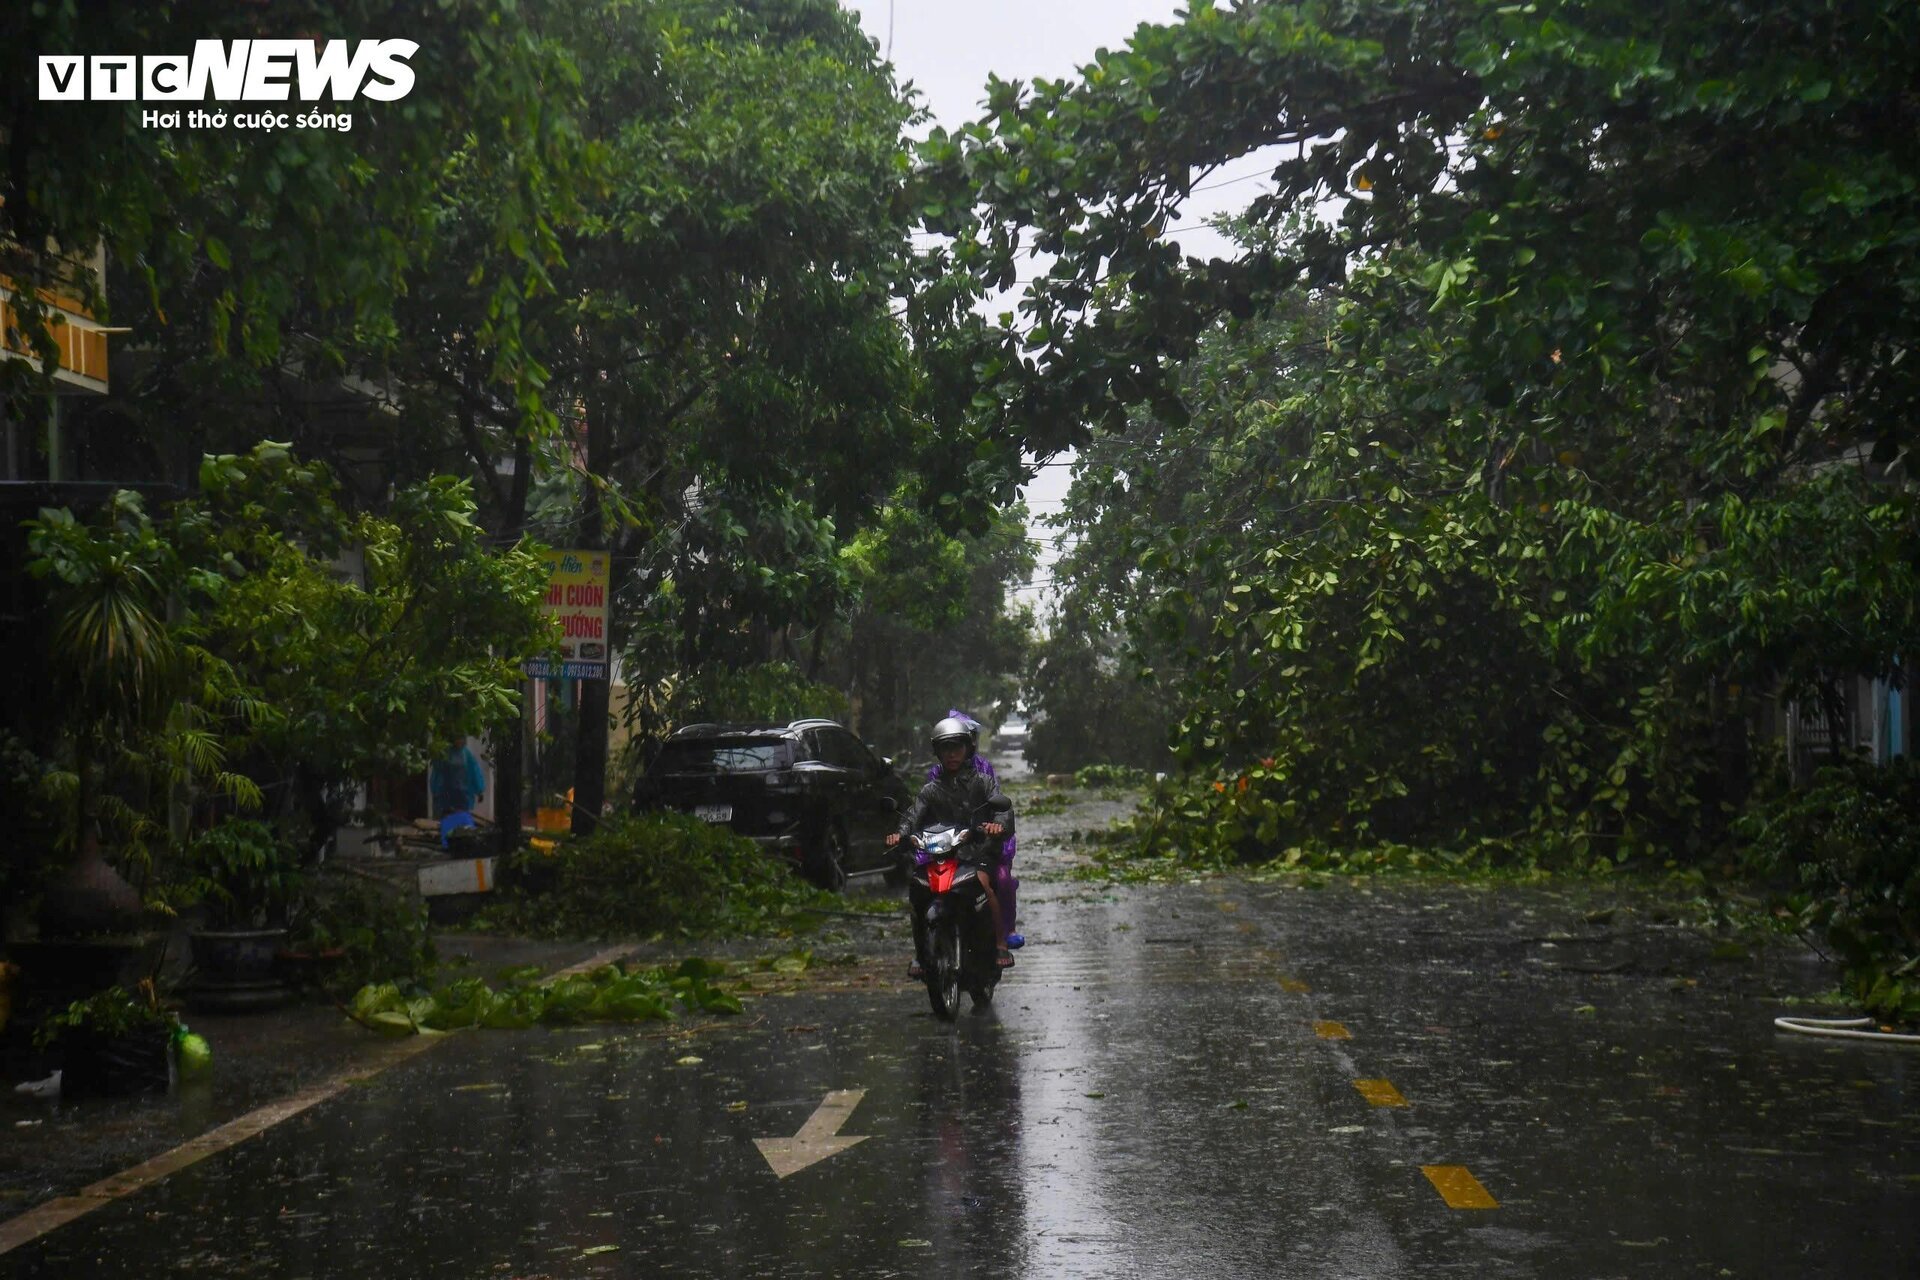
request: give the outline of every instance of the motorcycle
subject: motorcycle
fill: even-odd
[[[990,1004],[1000,975],[992,910],[977,873],[989,869],[992,845],[975,827],[940,825],[913,834],[910,841],[915,853],[909,877],[909,899],[916,923],[916,941],[922,941],[922,970],[933,1013],[946,1021],[958,1017],[960,992],[969,994],[977,1008]]]

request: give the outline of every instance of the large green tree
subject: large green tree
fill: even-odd
[[[561,237],[566,263],[557,276],[549,400],[574,407],[581,481],[567,541],[612,550],[617,595],[644,597],[671,579],[687,588],[700,575],[670,562],[677,548],[698,550],[698,541],[670,535],[703,524],[710,509],[779,513],[800,497],[799,527],[829,516],[845,529],[884,498],[921,437],[909,349],[891,302],[905,286],[910,244],[900,192],[906,163],[901,131],[913,112],[851,16],[825,0],[594,2],[575,6],[572,32],[586,100],[581,132],[601,149],[602,187]],[[607,687],[589,683],[582,697],[575,818],[589,824],[602,807]],[[770,622],[771,597],[743,611]]]
[[[1898,4],[1794,1],[1680,10],[1639,1],[1194,5],[1183,23],[1143,29],[1065,83],[991,85],[988,117],[923,149],[928,209],[984,283],[1008,283],[1031,248],[1056,256],[1022,296],[1020,325],[981,338],[1005,421],[1037,443],[1087,443],[1096,423],[1124,438],[1142,405],[1167,444],[1229,453],[1202,480],[1207,519],[1146,528],[1130,552],[1154,582],[1200,581],[1141,620],[1186,637],[1192,685],[1180,743],[1195,768],[1230,770],[1211,812],[1228,841],[1376,823],[1395,833],[1550,831],[1601,850],[1713,840],[1721,808],[1746,792],[1745,731],[1764,691],[1810,694],[1826,676],[1889,672],[1916,624],[1914,500],[1902,470],[1920,378],[1907,358],[1920,317],[1920,196],[1912,90],[1920,58]],[[1269,193],[1251,203],[1239,254],[1205,261],[1185,258],[1168,232],[1194,188],[1257,148],[1279,146]],[[1286,325],[1278,395],[1210,406],[1180,379],[1224,323],[1256,316]],[[1526,744],[1515,759],[1488,750],[1494,739]]]
[[[929,406],[952,401],[953,388],[920,378],[898,308],[914,286],[902,131],[913,110],[850,15],[825,0],[557,0],[502,12],[457,5],[438,14],[415,59],[421,82],[403,104],[356,110],[356,133],[245,138],[137,134],[125,203],[145,212],[114,229],[120,319],[136,327],[149,358],[127,362],[122,393],[90,414],[91,435],[142,450],[175,438],[156,465],[186,474],[201,450],[244,450],[265,435],[329,462],[355,504],[383,509],[393,489],[448,472],[470,475],[485,527],[505,545],[532,528],[556,544],[609,546],[616,572],[617,632],[672,607],[685,614],[670,667],[633,673],[650,682],[704,662],[739,663],[731,629],[757,630],[774,653],[791,623],[812,633],[844,604],[823,530],[849,537],[924,456],[944,457],[955,490],[967,486],[970,442],[937,435]],[[198,15],[165,6],[110,36],[128,47],[165,44]],[[592,780],[605,689],[591,688],[580,746]],[[503,790],[518,792],[515,717],[502,725]],[[234,22],[202,34],[248,34],[257,23]],[[56,45],[74,33],[54,25],[38,43]],[[590,781],[579,811],[598,811]]]

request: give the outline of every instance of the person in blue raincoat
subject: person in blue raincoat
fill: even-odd
[[[453,814],[470,812],[484,798],[485,776],[478,760],[462,739],[452,739],[443,755],[430,766],[429,778],[433,818],[444,819]]]

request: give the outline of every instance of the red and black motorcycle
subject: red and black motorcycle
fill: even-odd
[[[993,910],[978,873],[989,870],[995,845],[974,827],[944,826],[930,827],[911,836],[913,855],[909,881],[909,898],[923,975],[934,1014],[949,1021],[958,1016],[960,992],[968,993],[977,1007],[989,1004],[1000,975]]]

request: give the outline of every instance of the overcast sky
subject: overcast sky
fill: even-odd
[[[920,90],[938,122],[952,127],[977,116],[989,72],[1008,79],[1062,78],[1072,76],[1100,47],[1119,48],[1141,22],[1169,22],[1183,6],[1173,0],[890,0],[842,0],[900,72]]]
[[[1182,0],[842,0],[893,63],[901,80],[911,82],[937,123],[952,128],[978,117],[989,73],[1024,81],[1073,77],[1100,47],[1119,48],[1141,22],[1170,23],[1184,7]],[[1257,159],[1247,158],[1222,170],[1212,191],[1197,194],[1178,221],[1187,226],[1229,209],[1239,209],[1267,186],[1259,180],[1238,180],[1266,170]],[[1024,493],[1036,517],[1058,510],[1069,479],[1069,467],[1054,464],[1043,469]],[[1179,238],[1185,252],[1205,256],[1220,252],[1221,241],[1208,231],[1182,233]],[[1042,548],[1043,562],[1052,560],[1051,548]],[[1040,591],[1027,590],[1023,598],[1036,599]],[[1039,582],[1048,575],[1044,563]]]

